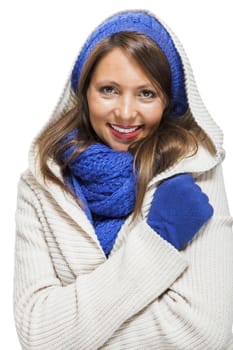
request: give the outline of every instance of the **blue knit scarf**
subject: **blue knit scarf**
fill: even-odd
[[[86,215],[95,228],[95,232],[104,251],[106,256],[108,256],[113,246],[119,231],[127,216],[133,211],[135,203],[136,185],[136,177],[133,171],[133,155],[127,152],[116,151],[101,143],[94,143],[70,162],[64,176],[65,181],[70,190],[80,199],[83,204]],[[74,152],[76,146],[71,146],[62,153],[62,160],[65,162]],[[65,140],[72,139],[78,131],[72,131]]]

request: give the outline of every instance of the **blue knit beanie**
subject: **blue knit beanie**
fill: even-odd
[[[78,57],[73,68],[71,78],[71,85],[74,91],[76,91],[82,70],[86,61],[95,47],[99,43],[104,39],[116,33],[124,31],[132,31],[144,34],[153,40],[158,45],[165,55],[169,63],[171,72],[172,82],[172,107],[171,116],[178,116],[184,114],[188,107],[187,97],[186,95],[184,79],[184,74],[181,59],[170,35],[161,23],[154,17],[145,11],[130,11],[118,13],[114,15],[105,21],[89,36]]]

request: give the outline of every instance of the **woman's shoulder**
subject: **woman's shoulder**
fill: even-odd
[[[22,172],[19,179],[18,184],[18,191],[26,190],[27,189],[31,189],[31,190],[33,193],[35,189],[39,189],[41,187],[38,182],[37,180],[31,171],[30,168],[28,168]]]
[[[27,168],[26,170],[21,173],[18,183],[18,192],[17,190],[18,195],[18,199],[23,199],[23,200],[31,203],[31,204],[42,203],[53,200],[52,199],[52,188],[50,192],[48,189],[52,186],[47,186],[45,182],[40,181],[38,180],[42,180],[34,174],[30,169],[31,168]]]
[[[31,169],[26,169],[25,171],[21,173],[18,183],[17,194],[17,209],[23,208],[29,205],[36,208],[39,205],[41,196],[40,193],[43,191],[40,185],[35,178],[30,170]]]

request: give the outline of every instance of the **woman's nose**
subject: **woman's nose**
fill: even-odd
[[[136,115],[137,115],[136,104],[133,96],[125,95],[127,96],[121,96],[118,101],[117,105],[115,109],[115,115],[118,119],[120,121],[128,124],[134,120]]]

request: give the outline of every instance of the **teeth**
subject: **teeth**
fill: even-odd
[[[129,133],[136,131],[138,128],[138,126],[130,128],[121,128],[115,125],[110,124],[113,129],[121,133],[126,133],[124,134]]]

